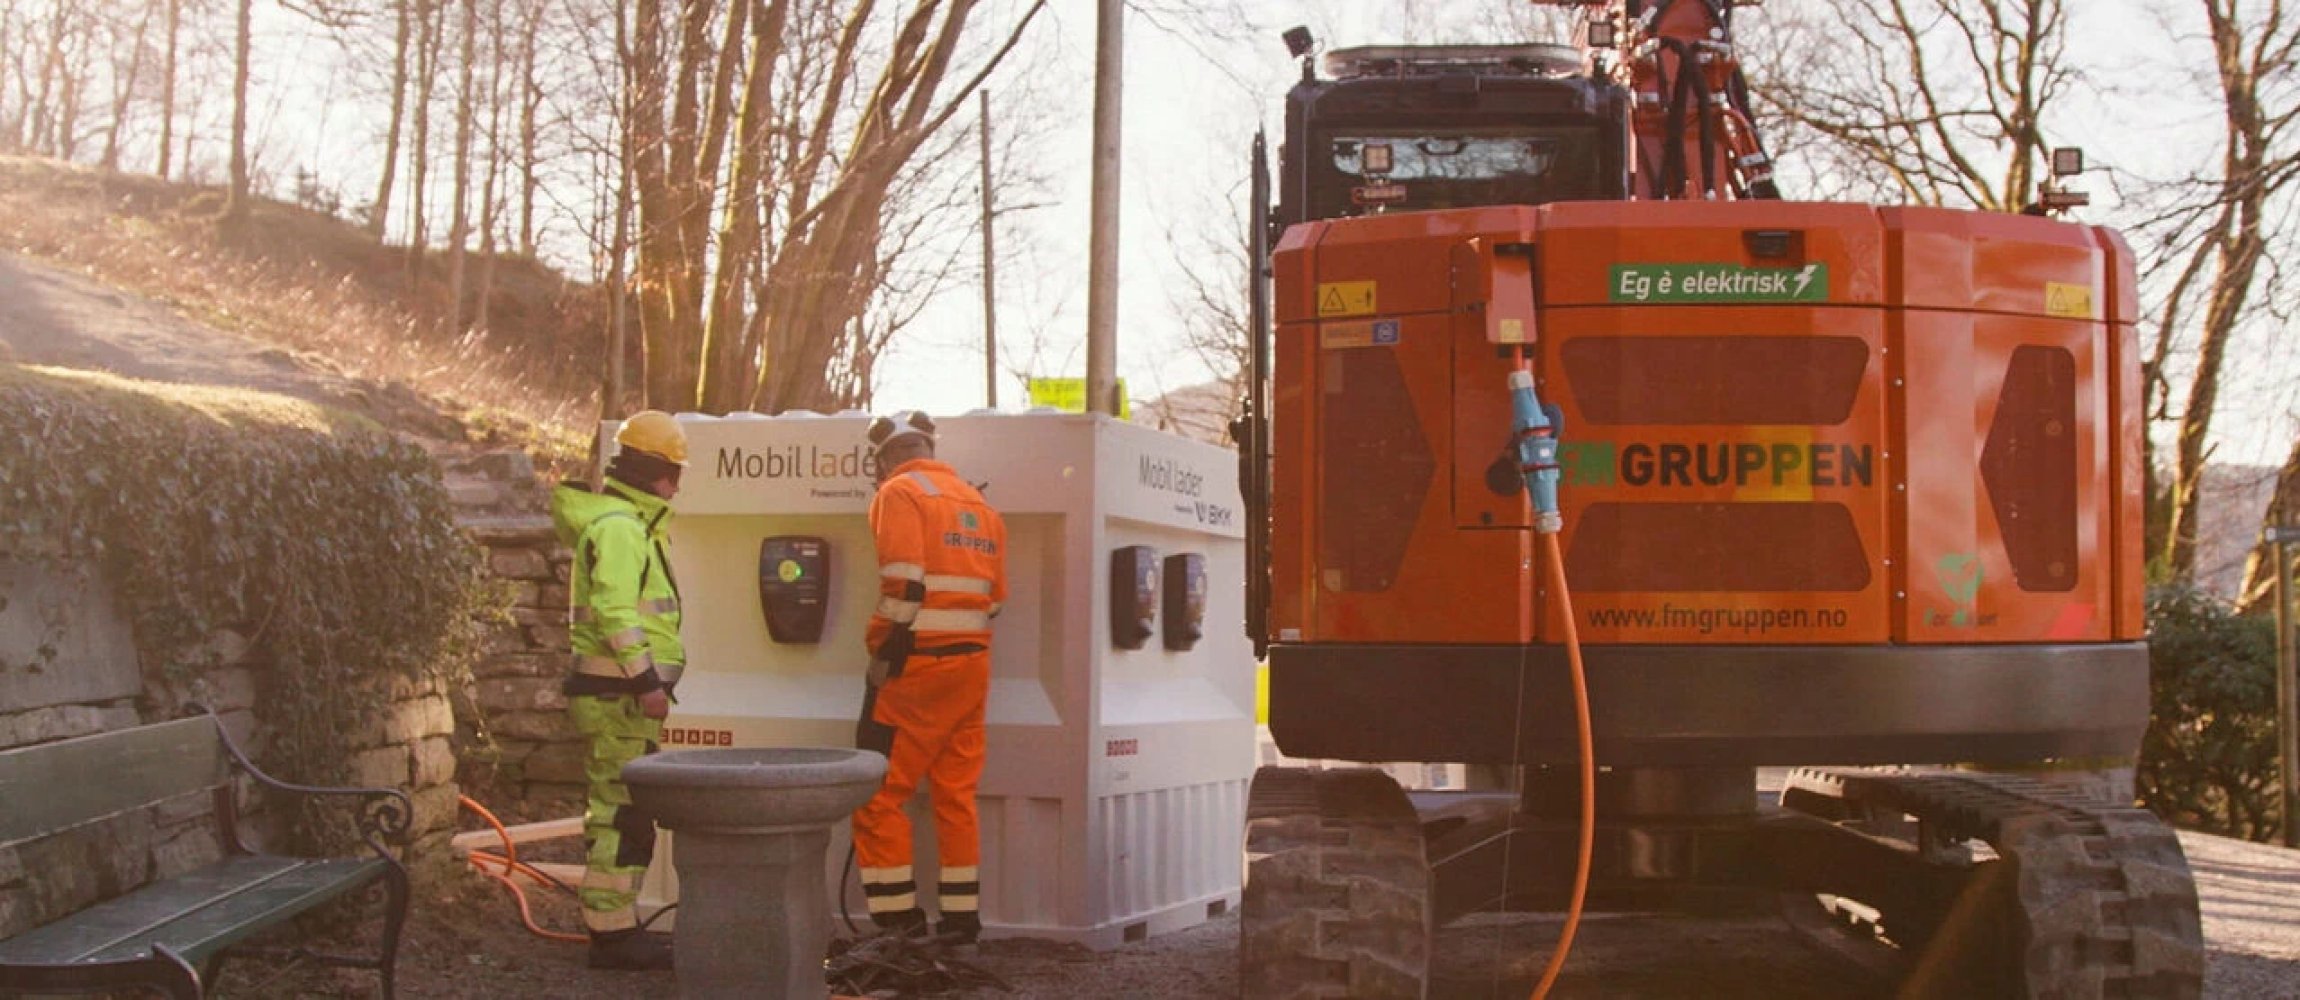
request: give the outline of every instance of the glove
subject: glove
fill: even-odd
[[[875,689],[884,685],[890,679],[891,665],[887,660],[873,658],[870,662],[866,679],[868,686]]]
[[[658,688],[637,696],[637,702],[642,714],[649,719],[659,721],[667,717],[671,706],[667,695],[662,689]]]

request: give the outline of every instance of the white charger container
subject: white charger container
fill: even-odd
[[[983,491],[1007,522],[1009,598],[994,626],[985,769],[980,786],[982,915],[986,935],[1049,938],[1104,948],[1195,925],[1238,905],[1246,792],[1256,764],[1253,657],[1243,633],[1244,518],[1234,452],[1106,417],[1044,412],[978,413],[939,420],[939,456]],[[708,746],[853,746],[867,660],[863,634],[879,588],[866,511],[876,485],[862,415],[680,417],[691,448],[669,535],[689,660],[666,731],[666,750]],[[763,541],[792,535],[827,542],[823,625],[817,642],[775,641],[767,626],[760,577],[789,571],[760,564]],[[1114,630],[1114,600],[1135,607],[1113,564],[1120,549],[1154,550],[1155,615],[1139,648],[1124,648]],[[1194,641],[1167,632],[1186,616],[1186,581],[1169,584],[1169,557],[1199,556],[1202,615]],[[860,883],[843,868],[850,840],[843,824],[832,842],[833,903],[866,925]],[[923,791],[913,806],[921,905],[934,910],[935,849]],[[643,887],[643,912],[676,902],[673,837],[665,836]]]

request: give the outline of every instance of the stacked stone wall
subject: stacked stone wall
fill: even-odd
[[[205,639],[207,667],[188,677],[170,678],[143,669],[130,626],[93,569],[0,555],[0,669],[0,751],[178,719],[199,705],[215,712],[241,748],[262,765],[270,741],[262,679],[277,666],[257,662],[243,628],[218,630]],[[202,790],[35,840],[0,845],[0,938],[8,937],[148,883],[195,869],[222,856],[211,796]],[[458,796],[449,692],[436,682],[395,681],[385,692],[389,702],[357,738],[350,780],[355,784],[404,790],[415,805],[408,859],[418,876],[429,881],[449,870]],[[235,790],[243,833],[256,842],[276,841],[282,808],[250,779],[240,775]]]
[[[513,591],[512,620],[490,637],[487,655],[475,665],[471,687],[456,699],[463,765],[471,783],[484,789],[503,810],[531,818],[556,817],[581,807],[585,746],[569,720],[561,687],[570,661],[567,616],[572,555],[558,542],[548,514],[548,493],[525,456],[514,451],[476,456],[447,464],[447,484],[463,528],[487,549],[490,572]]]

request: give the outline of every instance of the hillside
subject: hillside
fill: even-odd
[[[411,278],[407,248],[383,245],[349,222],[300,206],[258,199],[244,228],[225,233],[215,223],[224,197],[219,190],[29,158],[0,157],[0,349],[20,362],[102,370],[154,380],[256,388],[340,406],[437,445],[519,444],[546,460],[562,461],[582,452],[580,428],[595,415],[603,309],[596,292],[528,259],[498,255],[493,262],[486,331],[459,332],[449,327],[445,258],[434,251]],[[474,254],[470,282],[476,290],[483,261]]]

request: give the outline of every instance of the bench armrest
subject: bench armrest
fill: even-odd
[[[308,786],[283,781],[266,774],[237,745],[219,717],[208,707],[193,702],[186,709],[206,714],[215,724],[218,737],[234,765],[264,787],[274,791],[314,797],[350,797],[360,799],[356,823],[360,837],[380,858],[399,864],[393,848],[404,848],[413,818],[412,800],[404,791],[389,788]],[[230,809],[232,796],[228,785],[219,795],[218,804],[227,839],[242,852],[253,853],[238,839],[236,807]]]

